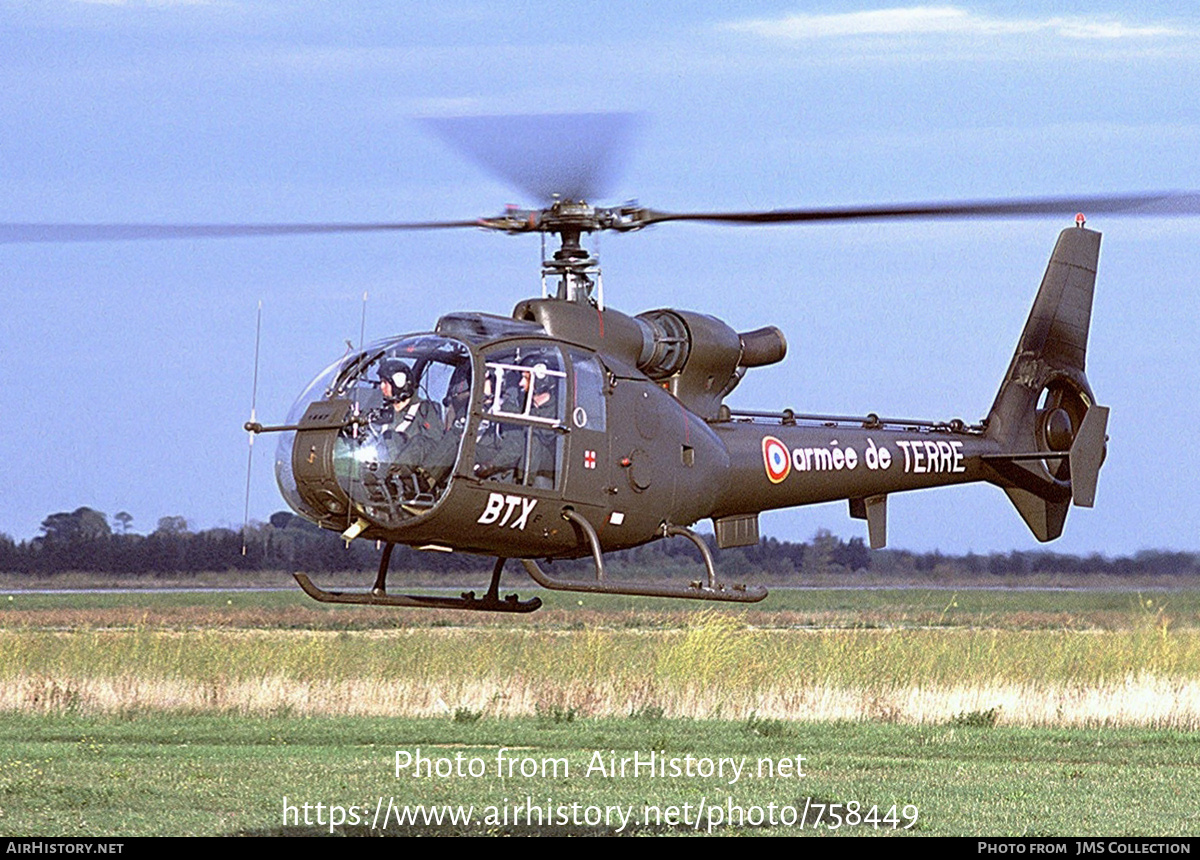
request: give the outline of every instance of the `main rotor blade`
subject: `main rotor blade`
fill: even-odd
[[[637,229],[651,224],[674,221],[694,221],[734,224],[777,224],[858,220],[1060,216],[1082,211],[1085,215],[1171,216],[1200,215],[1200,192],[1158,192],[1128,195],[1067,197],[933,203],[892,204],[871,206],[737,212],[675,213],[643,209],[629,210],[596,210],[621,214],[622,226],[601,223],[586,229]],[[521,232],[533,231],[554,232],[553,224],[540,221],[537,212],[519,211],[520,221],[512,221],[511,213],[495,218],[449,221],[357,223],[266,224],[164,224],[142,223],[110,224],[0,223],[0,244],[47,242],[70,242],[258,237],[476,228]]]
[[[1200,192],[1161,192],[1146,194],[1018,199],[981,201],[940,202],[746,212],[674,213],[649,211],[641,221],[646,224],[674,221],[696,221],[743,224],[762,224],[862,220],[1000,217],[1023,217],[1043,215],[1069,215],[1075,212],[1087,214],[1118,214],[1143,216],[1200,214]]]
[[[555,196],[568,201],[594,200],[603,197],[620,171],[642,118],[636,113],[581,113],[564,114],[440,117],[419,120],[445,142],[502,180],[533,196],[542,204],[549,204]]]
[[[256,237],[442,229],[484,226],[478,220],[456,221],[391,223],[240,224],[74,224],[52,223],[0,223],[0,243],[69,242]]]

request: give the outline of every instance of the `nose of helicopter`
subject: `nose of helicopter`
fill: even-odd
[[[288,417],[289,430],[280,438],[276,455],[276,477],[285,500],[298,513],[324,527],[341,530],[350,528],[396,530],[432,509],[446,493],[468,416],[471,390],[471,356],[466,344],[436,335],[414,335],[378,342],[331,365],[315,378],[297,400]]]

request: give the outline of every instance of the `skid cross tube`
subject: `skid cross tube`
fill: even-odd
[[[550,590],[608,594],[749,603],[761,601],[767,596],[767,590],[761,586],[727,585],[717,582],[711,552],[700,537],[686,528],[664,525],[664,536],[685,536],[700,548],[708,574],[708,586],[697,580],[685,585],[647,585],[624,582],[610,582],[605,580],[602,553],[598,536],[589,522],[575,511],[566,508],[562,513],[563,518],[577,525],[588,543],[595,564],[596,578],[591,581],[558,580],[545,574],[534,559],[521,559],[523,566],[536,583]]]

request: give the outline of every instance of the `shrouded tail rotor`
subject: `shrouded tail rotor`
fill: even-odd
[[[1070,503],[1090,507],[1094,501],[1098,471],[1103,460],[1108,409],[1097,405],[1085,373],[1086,352],[1100,244],[1100,233],[1078,227],[1065,230],[1059,238],[1013,358],[987,420],[986,434],[1000,443],[1005,453],[984,457],[998,475],[998,480],[1039,541],[1047,541],[1060,536]]]

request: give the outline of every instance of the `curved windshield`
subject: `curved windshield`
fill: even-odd
[[[286,500],[299,513],[328,527],[345,528],[362,519],[368,525],[395,527],[431,508],[447,490],[468,416],[471,387],[471,355],[465,343],[435,335],[418,335],[380,341],[333,364],[312,381],[290,411],[287,424],[296,426],[280,440],[276,460],[277,478]]]

